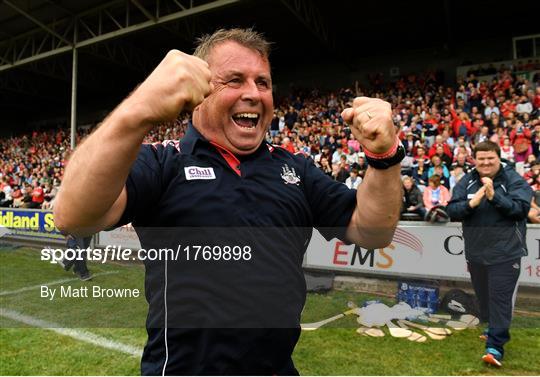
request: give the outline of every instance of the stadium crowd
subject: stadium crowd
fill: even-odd
[[[269,128],[268,140],[294,153],[299,153],[312,158],[317,166],[330,177],[352,188],[361,184],[367,165],[362,148],[339,114],[357,95],[381,98],[391,103],[396,127],[407,152],[402,164],[404,191],[404,218],[421,218],[434,206],[445,205],[450,198],[452,188],[474,165],[472,150],[478,142],[492,140],[501,146],[501,157],[516,168],[540,195],[540,80],[538,72],[530,81],[504,65],[497,69],[489,65],[489,72],[494,75],[492,81],[479,81],[474,74],[480,70],[470,70],[466,78],[458,79],[455,87],[445,87],[436,71],[407,75],[386,84],[381,74],[370,75],[370,89],[356,88],[344,88],[331,92],[322,92],[318,90],[297,91],[286,97],[276,100],[275,113]],[[64,129],[35,131],[31,134],[0,139],[0,207],[51,208],[68,159],[69,150],[69,132]],[[187,115],[172,123],[155,127],[144,141],[150,143],[181,139],[189,121]],[[532,222],[540,222],[540,208],[533,202]],[[527,68],[532,72],[540,70],[538,59]],[[79,142],[89,131],[80,129],[77,136]]]

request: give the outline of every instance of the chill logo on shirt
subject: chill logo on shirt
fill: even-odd
[[[184,167],[185,174],[186,180],[211,180],[216,178],[214,171],[212,167],[204,167],[190,166],[188,167]]]
[[[285,184],[290,184],[299,185],[300,181],[301,181],[294,168],[291,169],[286,163],[282,168],[282,172],[281,176],[284,181]]]

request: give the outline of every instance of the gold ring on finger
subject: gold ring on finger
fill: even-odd
[[[370,121],[373,117],[372,114],[368,111],[366,111],[366,114],[368,117]]]

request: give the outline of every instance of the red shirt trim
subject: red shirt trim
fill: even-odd
[[[239,176],[241,176],[240,164],[240,160],[231,152],[224,147],[214,142],[210,141],[210,144],[212,144],[222,156],[228,164],[233,171]]]

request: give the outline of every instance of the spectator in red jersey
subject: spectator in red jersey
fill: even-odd
[[[465,112],[458,109],[459,113],[455,110],[453,105],[451,105],[450,110],[452,117],[452,126],[455,137],[464,136],[469,139],[472,133],[472,124],[468,114]]]
[[[293,154],[295,153],[295,148],[289,137],[285,137],[282,142],[282,147],[288,151]]]
[[[31,202],[29,203],[28,204],[27,208],[39,209],[44,201],[44,191],[42,187],[40,186],[38,181],[37,180],[33,182],[33,189],[31,193]]]
[[[533,106],[536,110],[540,109],[540,86],[537,86],[536,89],[533,101]]]
[[[446,154],[450,159],[451,160],[453,156],[452,152],[449,145],[445,142],[442,135],[437,135],[435,139],[435,143],[431,146],[429,150],[428,157],[431,158],[436,154],[437,154],[437,148],[442,146],[444,154]]]
[[[536,158],[540,158],[540,123],[539,123],[534,126],[534,128],[531,137],[531,145],[533,153],[534,154]]]
[[[11,195],[13,200],[12,206],[16,208],[21,207],[23,203],[23,201],[24,195],[22,190],[19,185],[14,185],[13,187],[13,191]]]
[[[387,99],[393,104],[395,123],[401,125],[401,136],[408,147],[408,153],[417,158],[425,158],[425,153],[433,157],[438,147],[423,150],[420,144],[427,142],[433,143],[443,139],[451,150],[450,156],[455,160],[462,142],[456,137],[451,103],[456,89],[437,85],[432,76],[411,75],[412,81],[405,76],[397,79],[394,83],[386,81],[377,93],[368,88],[359,88],[360,94]],[[359,159],[359,143],[343,125],[338,114],[353,96],[351,89],[342,89],[328,93],[312,90],[294,93],[280,101],[276,109],[279,122],[277,132],[274,124],[272,143],[280,146],[285,137],[289,138],[288,151],[300,151],[315,158],[320,167],[320,152],[324,145],[331,146],[333,153],[340,144],[347,157],[347,164],[353,166]],[[458,87],[462,87],[457,99],[455,115],[471,118],[471,126],[466,137],[472,144],[487,138],[494,141],[504,147],[505,127],[515,121],[514,113],[506,111],[507,118],[499,117],[500,107],[506,102],[515,105],[526,96],[533,108],[532,117],[526,111],[520,116],[524,127],[531,131],[531,151],[536,158],[540,157],[540,126],[534,127],[539,122],[536,112],[540,106],[540,86],[535,88],[531,83],[518,77],[515,82],[507,68],[503,68],[492,83],[480,82],[472,76],[465,81],[459,82]],[[61,181],[69,144],[69,135],[63,130],[48,131],[33,131],[29,134],[0,140],[0,177],[7,177],[9,185],[22,184],[37,179],[42,187],[55,181],[57,186]],[[189,118],[184,117],[173,123],[156,126],[144,142],[160,142],[164,140],[176,140],[183,136]],[[292,125],[298,136],[285,125],[285,114],[290,108],[289,117],[296,112],[296,118]],[[81,139],[89,130],[78,129],[77,139]],[[482,94],[485,108],[475,100],[477,94]],[[449,145],[453,134],[455,140],[454,145]],[[335,166],[340,165],[337,154]],[[485,125],[490,127],[485,131],[481,131]],[[466,146],[467,151],[470,156],[470,147]],[[446,129],[451,134],[446,136]],[[509,128],[508,136],[513,129]]]

